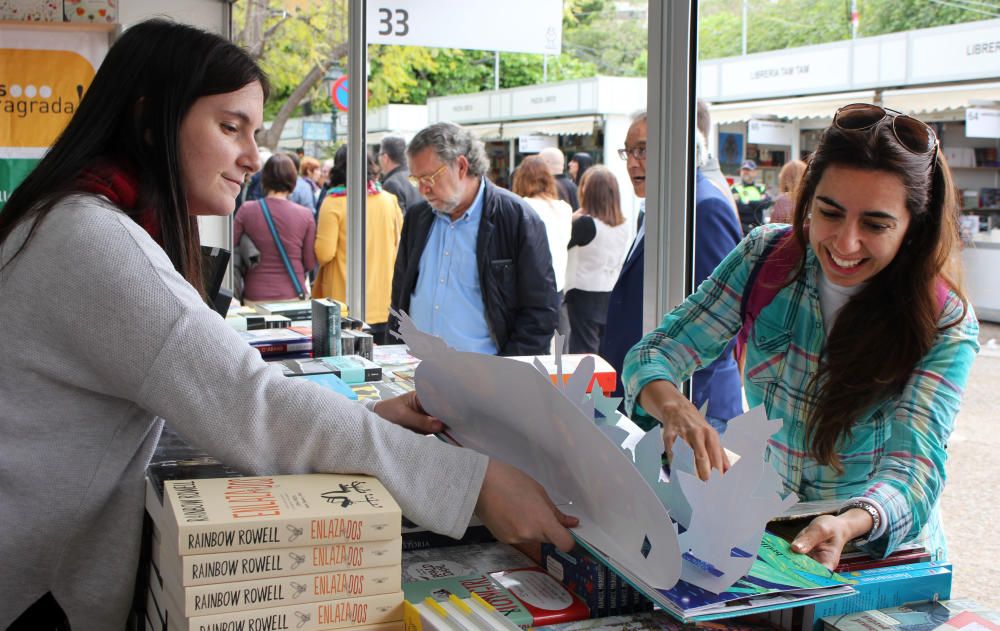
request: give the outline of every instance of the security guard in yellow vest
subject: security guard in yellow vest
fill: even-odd
[[[762,224],[761,210],[767,206],[770,201],[764,185],[755,182],[757,171],[757,164],[752,160],[747,160],[742,163],[740,170],[740,181],[732,186],[731,190],[737,205],[744,234],[748,233],[752,228]]]

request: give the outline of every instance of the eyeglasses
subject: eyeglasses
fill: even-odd
[[[435,183],[436,178],[440,176],[449,165],[445,163],[430,175],[422,176],[416,178],[419,185],[425,186],[428,188],[433,188]]]
[[[922,121],[897,111],[871,104],[857,103],[838,108],[832,123],[840,129],[850,131],[864,131],[876,128],[888,118],[891,122],[891,128],[896,139],[902,147],[917,155],[936,154],[938,143],[937,135],[931,127]]]
[[[618,155],[623,161],[627,161],[628,157],[631,157],[637,160],[645,160],[647,156],[647,150],[645,145],[629,148],[621,148],[617,150]]]

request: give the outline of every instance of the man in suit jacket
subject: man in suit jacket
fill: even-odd
[[[616,372],[616,386],[613,397],[624,397],[621,374],[625,356],[634,344],[638,342],[642,335],[644,237],[645,233],[644,215],[641,210],[639,228],[610,297],[604,334],[598,353],[613,366]],[[645,199],[647,124],[646,112],[635,115],[626,136],[624,150],[619,150],[620,154],[624,153],[629,176],[636,196]]]
[[[599,353],[617,370],[615,396],[623,396],[620,376],[625,356],[642,335],[642,324],[645,224],[641,219],[639,230],[611,295],[604,336]],[[723,192],[711,183],[699,168],[696,174],[695,237],[695,283],[700,284],[738,243],[742,235],[737,217]],[[693,375],[692,402],[699,408],[708,401],[707,420],[718,431],[724,431],[727,420],[742,413],[741,383],[738,368],[733,358],[731,342],[724,353],[715,361]],[[645,198],[646,156],[646,117],[644,113],[635,117],[626,137],[624,150],[629,174],[637,197]],[[700,137],[697,142],[699,161],[706,154]]]
[[[410,173],[408,169],[406,155],[406,142],[401,136],[386,136],[381,140],[378,158],[379,164],[382,170],[381,182],[384,190],[396,196],[400,206],[405,215],[407,208],[423,200],[416,188],[410,181]]]

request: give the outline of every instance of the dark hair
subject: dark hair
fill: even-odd
[[[261,184],[264,192],[293,192],[299,179],[292,158],[287,154],[278,153],[271,156],[264,165],[261,172]]]
[[[295,152],[286,152],[286,154],[293,163],[296,173],[299,171],[301,164],[301,160],[300,156],[296,153],[298,150]]]
[[[580,183],[579,196],[581,208],[586,214],[612,227],[618,226],[626,221],[621,209],[619,188],[617,179],[610,169],[600,164],[588,169]]]
[[[329,178],[331,187],[342,186],[346,186],[347,182],[347,145],[343,144],[336,151],[334,157],[333,165],[330,170],[330,174]],[[376,157],[370,151],[366,151],[366,177],[368,181],[376,181],[378,166]]]
[[[151,208],[158,216],[163,247],[177,271],[203,293],[200,266],[200,242],[196,217],[189,215],[182,183],[179,142],[180,123],[194,102],[201,97],[237,91],[250,83],[259,82],[266,98],[270,88],[265,74],[243,50],[218,35],[162,19],[152,19],[128,28],[110,49],[68,125],[45,156],[11,196],[0,216],[0,243],[4,242],[16,225],[29,216],[44,217],[58,201],[76,189],[75,180],[81,170],[102,159],[124,161],[136,169],[139,177],[139,208]],[[18,252],[24,247],[41,221],[36,221]]]
[[[577,152],[570,158],[570,162],[575,162],[578,164],[578,168],[576,176],[574,179],[575,183],[579,185],[585,172],[594,164],[594,160],[590,154],[585,152]]]
[[[387,136],[382,139],[380,146],[380,153],[384,154],[393,162],[404,167],[407,163],[406,156],[406,151],[407,145],[405,140],[399,136]]]
[[[407,154],[411,157],[429,146],[440,160],[448,164],[453,164],[459,156],[465,156],[469,162],[468,171],[469,176],[478,177],[485,175],[489,167],[489,163],[483,142],[467,130],[453,123],[447,122],[441,122],[430,125],[419,132],[411,141],[407,149]]]
[[[918,361],[929,351],[940,331],[963,321],[968,303],[959,285],[956,251],[958,232],[958,212],[950,171],[939,150],[936,157],[911,153],[898,143],[889,124],[884,123],[869,131],[847,131],[834,127],[827,128],[808,164],[798,190],[793,229],[802,254],[798,274],[802,274],[808,237],[806,224],[815,192],[827,168],[833,165],[884,172],[897,176],[905,186],[910,223],[896,257],[842,308],[830,333],[818,371],[811,380],[806,432],[811,455],[820,463],[842,470],[836,451],[839,441],[850,434],[854,421],[880,401],[900,393]],[[963,301],[962,315],[941,327],[937,324],[942,310],[935,292],[937,282],[945,282]],[[879,354],[876,361],[871,354],[875,348]]]
[[[551,199],[558,199],[558,190],[554,177],[550,174],[547,166],[542,158],[537,156],[529,156],[523,160],[514,173],[513,186],[513,192],[522,197],[537,197]]]

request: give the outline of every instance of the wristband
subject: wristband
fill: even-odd
[[[856,545],[867,543],[871,540],[872,534],[880,532],[881,518],[879,511],[874,506],[867,502],[856,500],[846,504],[838,511],[838,515],[842,514],[851,509],[858,508],[866,511],[872,517],[873,523],[872,527],[867,533],[849,542]]]

